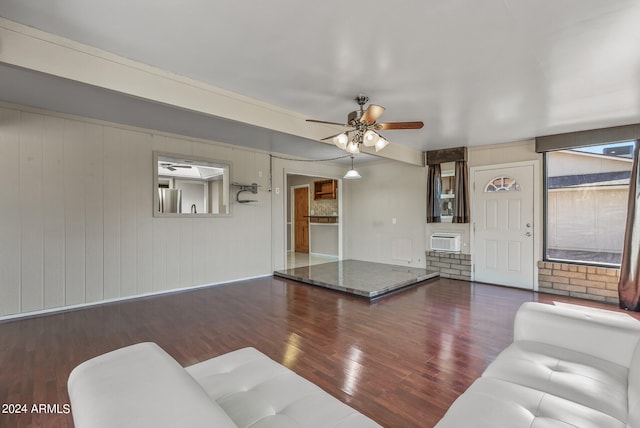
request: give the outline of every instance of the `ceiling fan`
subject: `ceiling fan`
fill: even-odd
[[[172,163],[160,163],[160,167],[168,170],[173,172],[174,171],[178,168],[184,168],[188,169],[193,167],[189,165],[184,165]]]
[[[379,105],[371,104],[365,110],[364,105],[368,102],[369,98],[363,95],[359,95],[354,99],[360,108],[348,114],[346,124],[311,119],[307,119],[308,122],[336,125],[352,128],[340,133],[321,139],[326,140],[332,139],[335,145],[341,149],[345,150],[353,155],[359,153],[361,145],[368,147],[375,147],[376,152],[380,151],[388,145],[388,141],[377,131],[397,130],[410,129],[421,129],[424,125],[422,121],[404,122],[390,122],[376,123],[376,120],[384,113],[385,108]]]

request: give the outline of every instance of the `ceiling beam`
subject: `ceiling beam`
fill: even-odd
[[[0,62],[10,65],[40,72],[147,100],[177,107],[186,110],[215,116],[318,141],[327,136],[327,131],[332,132],[331,127],[308,123],[302,115],[255,99],[232,92],[91,47],[5,19],[0,17],[0,39],[2,43],[0,51]],[[423,165],[422,153],[418,150],[394,144],[374,155],[416,165]],[[321,143],[332,144],[329,140]]]

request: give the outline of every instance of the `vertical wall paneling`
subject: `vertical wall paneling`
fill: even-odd
[[[286,267],[287,246],[286,237],[286,221],[287,217],[286,208],[286,201],[288,197],[284,194],[286,190],[286,175],[285,166],[287,161],[282,160],[274,157],[272,160],[271,173],[271,185],[274,191],[270,194],[271,204],[271,222],[270,229],[272,246],[270,254],[271,258],[271,267],[275,270],[280,270]],[[278,221],[279,217],[283,220]]]
[[[121,168],[120,195],[121,199],[120,220],[121,233],[120,238],[121,296],[129,296],[137,294],[137,211],[137,198],[141,195],[137,192],[139,187],[136,181],[136,170],[138,166],[136,160],[135,155],[138,133],[126,130],[122,135],[122,145]]]
[[[65,161],[64,176],[65,200],[65,304],[70,305],[85,303],[85,204],[86,154],[87,150],[85,130],[86,124],[82,122],[67,120],[65,124],[64,135],[64,157]]]
[[[207,259],[211,255],[207,253],[206,242],[207,237],[206,234],[207,222],[211,222],[211,219],[193,219],[192,237],[193,283],[196,284],[206,284],[206,269]]]
[[[21,120],[20,145],[20,175],[18,180],[20,193],[21,243],[20,247],[21,277],[22,284],[21,311],[32,311],[42,309],[44,305],[44,268],[43,217],[43,149],[42,145],[43,127],[43,116],[23,112]]]
[[[180,225],[183,219],[175,218],[162,219],[165,227],[165,240],[166,244],[164,266],[166,274],[166,289],[172,289],[179,288],[180,284],[180,257],[181,253],[180,236]]]
[[[271,203],[271,194],[269,191],[269,155],[262,153],[256,153],[256,171],[254,172],[257,182],[260,186],[258,195],[260,202],[260,207],[269,210],[266,212],[271,213],[270,207]],[[270,226],[271,218],[270,216],[263,220],[262,225],[255,230],[256,238],[260,242],[272,242],[272,231]],[[264,251],[259,253],[255,270],[256,275],[265,270],[272,271],[271,252]],[[283,228],[285,225],[285,217],[281,221]],[[284,186],[282,190],[284,191]]]
[[[205,266],[204,265],[206,278],[210,278],[215,276],[217,272],[221,272],[223,270],[221,264],[222,260],[220,248],[226,240],[225,239],[224,232],[228,227],[229,218],[220,218],[218,221],[206,230],[204,238]]]
[[[85,130],[85,142],[86,147],[85,174],[85,236],[86,258],[85,282],[86,302],[101,301],[104,297],[104,174],[103,149],[104,127],[92,124],[87,124]]]
[[[20,261],[21,249],[20,235],[21,225],[20,212],[16,208],[20,206],[20,191],[19,187],[20,171],[20,111],[0,108],[0,183],[0,235],[0,311],[4,314],[11,314],[21,312],[21,265]]]
[[[179,230],[179,240],[175,243],[179,248],[179,287],[186,287],[193,284],[193,218],[186,218],[184,219],[180,219]]]
[[[166,256],[167,252],[166,231],[166,219],[154,218],[152,224],[152,263],[153,267],[152,272],[152,287],[153,291],[158,291],[169,288],[167,285],[167,269]]]
[[[153,261],[153,236],[152,238],[153,229],[152,221],[153,189],[152,139],[150,134],[140,133],[135,149],[136,169],[136,176],[135,180],[137,199],[136,211],[137,251],[137,274],[138,294],[148,293],[153,291],[152,279]]]
[[[123,155],[122,142],[123,131],[117,128],[105,127],[104,131],[103,166],[103,193],[104,201],[103,205],[104,215],[104,283],[104,299],[118,298],[121,294],[120,290],[121,274],[120,245],[121,180],[122,160]]]
[[[0,107],[0,222],[0,317],[41,310],[129,297],[205,284],[211,284],[271,273],[272,234],[271,229],[273,218],[271,196],[268,192],[269,155],[210,142],[158,134],[150,131],[32,111],[27,108]],[[226,161],[232,164],[232,181],[257,182],[260,186],[256,204],[236,204],[232,197],[231,215],[217,218],[153,218],[153,170],[152,155],[154,150]]]
[[[63,306],[65,301],[65,194],[64,181],[65,173],[64,150],[64,120],[44,115],[43,152],[43,202],[44,242],[44,309]]]

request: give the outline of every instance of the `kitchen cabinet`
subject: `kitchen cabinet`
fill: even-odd
[[[337,191],[337,180],[333,179],[328,179],[324,180],[320,180],[314,181],[314,189],[313,194],[314,200],[336,199]]]

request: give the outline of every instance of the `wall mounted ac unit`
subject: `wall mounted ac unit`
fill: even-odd
[[[432,251],[461,252],[461,233],[437,232],[431,234],[430,239],[430,248]]]

